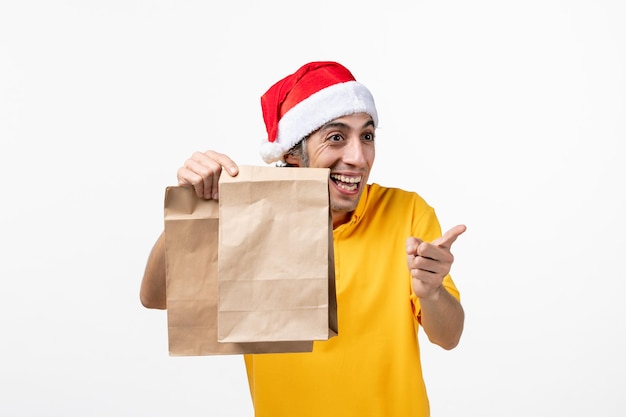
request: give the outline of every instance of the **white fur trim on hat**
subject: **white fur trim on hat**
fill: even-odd
[[[270,163],[275,162],[282,160],[284,155],[290,148],[283,149],[283,147],[280,143],[276,142],[269,142],[265,139],[261,145],[260,152],[262,158],[266,163]]]

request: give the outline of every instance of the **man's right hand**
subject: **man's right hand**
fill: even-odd
[[[232,176],[238,175],[238,165],[227,156],[211,150],[204,152],[194,152],[192,156],[186,160],[184,164],[178,171],[177,176],[179,186],[193,186],[198,197],[202,197],[206,199],[213,199],[217,200],[219,198],[218,189],[218,184],[220,175],[223,167]]]

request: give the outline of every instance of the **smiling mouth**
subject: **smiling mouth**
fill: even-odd
[[[362,179],[362,176],[352,177],[339,174],[331,174],[330,179],[341,189],[349,192],[353,192],[357,190]]]

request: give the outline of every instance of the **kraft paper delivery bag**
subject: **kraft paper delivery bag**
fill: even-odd
[[[328,187],[329,170],[325,168],[302,168],[241,166],[238,176],[221,175],[219,185],[219,197],[218,318],[218,339],[222,342],[254,342],[327,340],[337,334],[336,298],[333,254],[332,223],[330,215]]]
[[[165,214],[166,292],[169,352],[173,356],[191,356],[254,353],[307,352],[312,350],[313,342],[239,343],[219,343],[217,339],[217,298],[218,216],[219,210],[217,201],[198,198],[192,188],[167,187],[165,197]]]

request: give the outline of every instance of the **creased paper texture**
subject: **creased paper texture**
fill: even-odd
[[[227,342],[327,340],[337,333],[333,253],[328,187],[329,170],[325,168],[300,168],[241,166],[237,177],[220,176],[218,283],[218,341]]]
[[[218,293],[217,270],[219,221],[218,217],[219,209],[217,201],[198,198],[192,188],[176,187],[167,187],[164,206],[165,228],[166,274],[166,291],[169,353],[173,356],[191,356],[254,353],[311,352],[312,341],[288,342],[238,343],[220,343],[217,339],[217,307]]]

